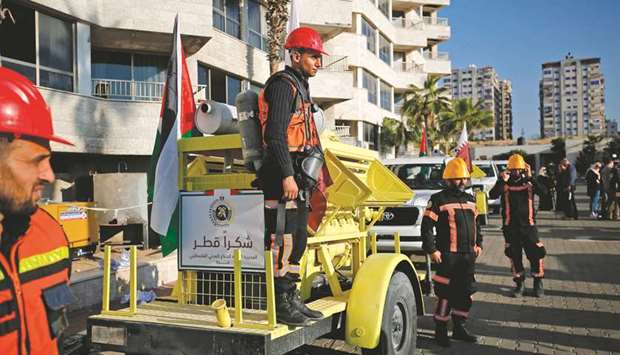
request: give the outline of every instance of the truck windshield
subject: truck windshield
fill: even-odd
[[[486,177],[495,177],[495,173],[492,166],[489,164],[475,164],[485,173]]]
[[[411,188],[420,190],[423,189],[444,189],[445,184],[442,178],[445,164],[439,163],[437,164],[402,164],[390,166],[390,169],[406,184]]]

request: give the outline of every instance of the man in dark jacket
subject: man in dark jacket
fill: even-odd
[[[477,217],[475,198],[464,190],[469,183],[470,175],[466,163],[460,158],[454,158],[447,164],[442,177],[447,183],[447,188],[431,196],[430,200],[424,214],[421,227],[424,251],[430,255],[432,260],[438,264],[437,271],[433,277],[435,294],[438,298],[437,306],[434,316],[436,326],[435,337],[438,344],[445,347],[450,346],[450,341],[448,337],[447,325],[451,312],[453,323],[453,338],[470,342],[477,342],[477,337],[469,333],[464,326],[469,314],[472,303],[471,295],[475,292],[475,284],[474,275],[476,258],[480,255],[482,248],[482,238]],[[437,230],[435,236],[433,230]]]
[[[568,159],[564,158],[559,164],[558,187],[558,206],[557,210],[563,212],[566,219],[578,219],[578,213],[575,198],[575,190],[577,175],[575,167]]]
[[[518,153],[509,157],[508,170],[501,173],[499,178],[495,185],[489,193],[489,197],[493,199],[501,197],[503,228],[505,243],[505,255],[510,259],[513,278],[516,286],[513,292],[513,297],[520,297],[523,293],[525,276],[522,255],[524,248],[531,267],[531,273],[534,278],[534,293],[536,297],[540,297],[544,294],[542,280],[544,273],[544,266],[543,259],[546,253],[543,243],[539,239],[535,221],[534,194],[542,196],[546,193],[545,188],[532,178],[531,168]]]
[[[586,173],[587,193],[590,198],[590,210],[592,218],[598,218],[600,210],[600,200],[602,187],[601,182],[601,177],[600,173],[601,167],[601,163],[597,161],[591,167]]]
[[[269,77],[263,92],[259,96],[260,119],[264,134],[265,154],[264,164],[258,173],[259,181],[265,195],[266,247],[274,251],[274,278],[276,297],[276,315],[279,322],[290,325],[299,326],[305,325],[311,320],[317,320],[323,317],[321,313],[307,307],[300,298],[296,285],[300,278],[300,263],[307,247],[308,206],[310,186],[300,164],[311,152],[320,153],[320,143],[312,109],[313,107],[309,92],[308,78],[315,76],[321,65],[321,57],[324,53],[320,35],[312,28],[300,27],[289,34],[284,47],[290,51],[291,65]]]

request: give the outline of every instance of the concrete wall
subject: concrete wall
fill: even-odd
[[[75,147],[52,143],[53,151],[121,155],[151,155],[160,115],[160,102],[113,101],[45,88],[39,88],[51,108],[54,122],[55,133],[73,142]]]
[[[82,21],[101,27],[170,33],[175,16],[180,15],[183,34],[207,35],[212,27],[212,1],[198,0],[160,0],[156,1],[140,0],[38,0],[32,2],[49,8],[55,11],[67,14]]]
[[[379,125],[382,125],[383,118],[388,117],[397,119],[401,116],[385,110],[376,105],[369,103],[367,97],[367,90],[362,88],[355,88],[353,92],[353,99],[338,103],[330,107],[326,110],[326,114],[336,120],[346,120],[363,121]]]

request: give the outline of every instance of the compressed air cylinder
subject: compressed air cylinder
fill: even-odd
[[[195,125],[198,130],[205,134],[215,135],[228,134],[233,134],[239,132],[236,107],[211,100],[208,100],[201,103],[196,111],[195,118]]]
[[[236,98],[236,108],[238,113],[239,123],[239,127],[242,143],[242,152],[246,166],[253,171],[258,171],[262,165],[263,153],[262,133],[258,117],[259,112],[258,103],[258,94],[252,90],[247,90],[238,94]]]

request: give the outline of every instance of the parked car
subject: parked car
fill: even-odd
[[[399,231],[401,239],[401,251],[406,254],[422,251],[421,224],[423,214],[431,195],[446,187],[442,178],[445,164],[451,157],[407,157],[383,161],[387,167],[415,192],[413,198],[401,207],[387,208],[382,218],[372,227],[371,232],[377,232],[377,246],[379,251],[390,251],[394,249],[393,234]]]
[[[483,190],[486,194],[489,209],[494,213],[499,213],[500,205],[500,199],[489,199],[488,196],[489,191],[493,188],[497,181],[499,173],[496,166],[493,161],[489,160],[476,160],[472,162],[485,173],[486,177],[476,178],[472,178],[472,185],[482,185]]]

